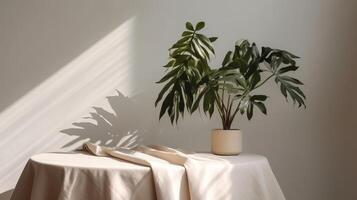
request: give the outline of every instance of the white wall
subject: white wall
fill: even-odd
[[[130,145],[132,140],[147,143],[156,143],[197,150],[209,150],[209,130],[219,126],[219,121],[215,118],[211,120],[197,114],[180,122],[179,127],[171,127],[167,119],[158,122],[157,110],[152,105],[160,87],[154,84],[162,75],[167,56],[167,49],[177,38],[184,27],[184,22],[204,20],[207,26],[205,33],[220,37],[215,44],[217,55],[213,63],[218,65],[226,51],[232,47],[236,39],[246,38],[263,45],[290,50],[301,57],[301,70],[296,75],[306,84],[304,89],[308,98],[306,110],[299,111],[285,101],[274,84],[269,84],[260,91],[269,94],[268,117],[259,114],[250,122],[243,118],[235,125],[243,130],[245,151],[257,153],[267,156],[288,200],[328,200],[337,199],[352,200],[357,198],[352,178],[357,178],[356,147],[354,142],[357,138],[354,127],[357,95],[355,84],[357,63],[354,59],[357,30],[355,26],[357,17],[355,13],[357,5],[353,0],[340,1],[336,0],[294,1],[279,0],[223,1],[173,1],[155,0],[145,1],[115,0],[101,1],[89,0],[65,1],[43,0],[2,0],[0,6],[0,174],[0,199],[7,199],[23,167],[28,158],[32,155],[41,152],[73,149],[85,140],[99,141],[103,144],[114,145],[118,143]],[[89,116],[93,119],[83,119]]]

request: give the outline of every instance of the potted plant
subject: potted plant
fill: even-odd
[[[242,40],[236,43],[233,50],[227,52],[220,67],[216,68],[210,67],[209,63],[211,56],[215,54],[212,44],[218,37],[208,37],[200,32],[205,26],[205,22],[200,22],[193,26],[190,22],[186,22],[186,30],[182,34],[181,38],[169,49],[169,62],[164,66],[166,73],[158,83],[160,84],[165,83],[156,100],[155,107],[162,100],[159,118],[167,113],[172,124],[176,123],[180,117],[184,117],[185,110],[191,114],[201,107],[203,111],[211,117],[216,109],[221,119],[222,129],[216,129],[212,131],[212,152],[216,154],[225,155],[232,155],[239,154],[242,149],[241,133],[239,129],[231,129],[232,123],[238,114],[245,114],[249,120],[252,118],[254,109],[259,109],[262,113],[266,114],[267,110],[264,103],[268,97],[263,94],[256,94],[256,90],[265,84],[268,80],[274,80],[281,92],[287,100],[290,98],[294,104],[297,103],[299,107],[306,107],[304,102],[306,97],[299,87],[304,84],[302,82],[288,74],[297,70],[296,59],[300,58],[285,50],[275,49],[268,47],[262,47],[260,52],[255,43],[250,43],[246,40]]]

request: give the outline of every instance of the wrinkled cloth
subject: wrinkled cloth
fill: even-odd
[[[11,200],[46,200],[50,199],[67,200],[96,200],[100,199],[119,200],[149,200],[153,199],[164,200],[275,200],[286,200],[278,184],[266,158],[258,155],[241,154],[237,156],[224,156],[224,157],[201,153],[188,153],[178,150],[162,146],[141,146],[134,149],[109,148],[87,143],[83,147],[84,151],[97,156],[91,156],[85,153],[51,153],[35,155],[30,159],[23,172],[16,187]]]
[[[159,155],[163,156],[170,153],[167,147],[167,151],[160,151],[149,147],[143,146],[133,149],[115,148],[111,148],[103,147],[90,143],[85,143],[82,149],[94,155],[101,156],[110,156],[124,160],[136,164],[150,167],[152,170],[153,177],[156,194],[156,198],[159,200],[188,200],[190,199],[189,195],[187,177],[185,171],[185,169],[181,166],[171,164],[170,161],[174,162],[175,157],[171,155],[166,157],[166,159],[162,159]],[[160,154],[154,156],[155,152]]]
[[[103,148],[94,144],[86,143],[83,148],[96,155],[105,154],[131,162],[151,167],[153,174],[157,199],[177,199],[179,193],[176,188],[180,188],[181,194],[179,199],[186,200],[186,199],[197,200],[241,200],[284,200],[285,198],[266,158],[258,155],[242,156],[234,156],[222,157],[209,154],[185,153],[175,149],[163,146],[141,146],[132,150]],[[182,178],[181,183],[173,183],[174,179],[169,176],[182,176],[182,174],[174,174],[182,172],[172,171],[168,171],[171,165],[167,165],[168,163],[181,166],[185,168],[185,177],[188,179]],[[182,185],[187,186],[186,192],[182,192],[183,190]]]
[[[32,156],[26,165],[14,190],[11,200],[156,200],[155,191],[151,170],[149,167],[138,165],[114,158],[110,157],[97,157],[84,152],[77,151],[69,153],[44,153]]]

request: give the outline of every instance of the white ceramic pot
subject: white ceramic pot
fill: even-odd
[[[237,155],[242,152],[242,132],[239,130],[230,130],[214,129],[212,130],[211,139],[211,150],[213,154],[222,155]]]

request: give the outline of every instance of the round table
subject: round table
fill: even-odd
[[[134,164],[110,157],[98,157],[82,152],[73,152],[69,153],[45,153],[36,155],[31,157],[24,169],[13,193],[12,200],[95,200],[116,200],[122,199],[133,200],[135,199],[152,200],[156,199],[151,172],[149,167]]]
[[[111,157],[102,157],[90,155],[84,152],[79,152],[61,153],[44,153],[36,155],[30,158],[22,173],[13,193],[11,200],[119,200],[152,200],[156,199],[153,177],[150,167],[135,164]],[[240,198],[226,196],[221,200],[284,200],[284,197],[266,158],[262,156],[249,154],[242,154],[238,156],[232,156],[216,157],[226,161],[234,166],[229,182],[226,188],[232,192],[239,193]],[[173,166],[185,173],[185,167],[174,165]]]

